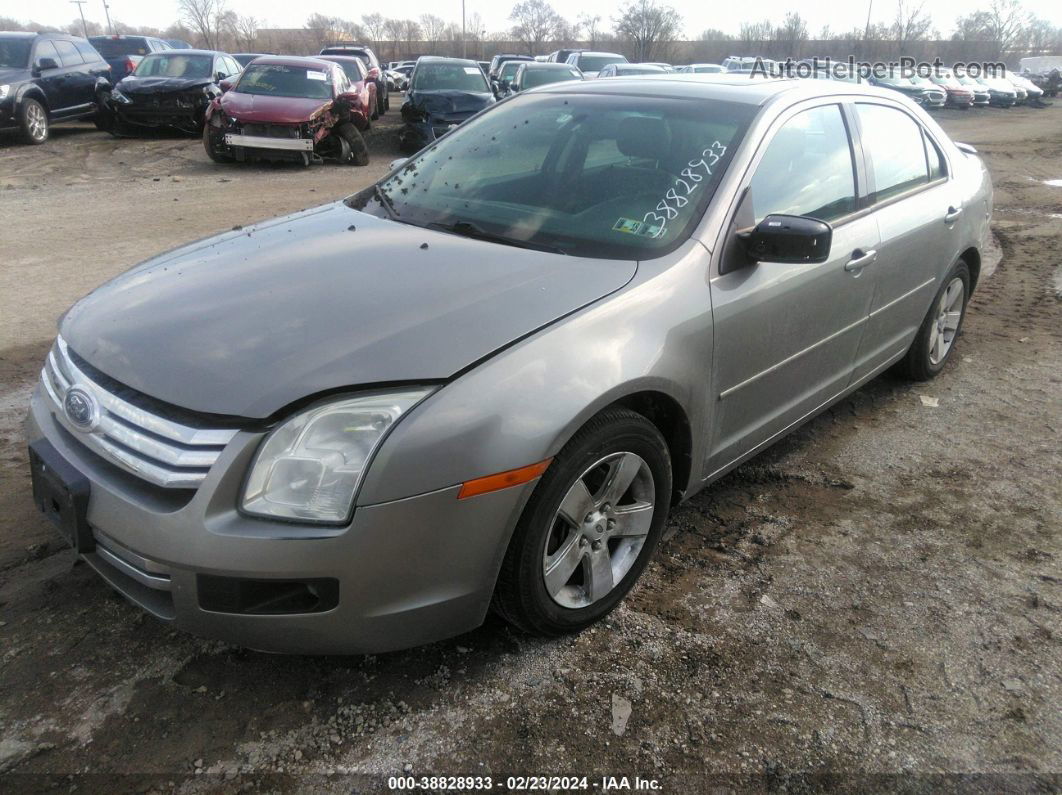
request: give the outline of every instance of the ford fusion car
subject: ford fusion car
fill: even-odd
[[[86,562],[127,599],[180,629],[256,648],[287,652],[348,653],[392,650],[451,636],[478,627],[491,607],[523,630],[547,635],[576,631],[607,615],[636,583],[659,542],[670,509],[890,367],[922,380],[941,373],[957,346],[968,299],[978,282],[992,204],[990,176],[972,148],[952,142],[923,110],[895,92],[832,81],[756,80],[660,77],[648,93],[642,78],[557,83],[519,94],[466,122],[355,196],[196,242],[150,259],[79,300],[65,315],[33,396],[27,424],[34,500]]]

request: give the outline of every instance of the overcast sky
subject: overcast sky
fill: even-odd
[[[865,25],[868,6],[867,2],[795,5],[789,0],[762,0],[756,3],[708,3],[703,0],[677,0],[671,3],[683,16],[686,37],[692,38],[709,26],[736,34],[742,22],[770,19],[779,23],[788,10],[796,9],[804,16],[812,38],[827,24],[835,31],[844,31]],[[309,15],[314,12],[356,20],[367,7],[392,17],[415,18],[424,13],[433,13],[448,20],[461,21],[461,0],[395,0],[367,5],[346,0],[312,0],[294,3],[289,0],[228,0],[228,6],[240,14],[256,16],[263,27],[301,27]],[[165,28],[178,17],[176,0],[110,0],[111,17],[129,24]],[[78,16],[76,6],[67,0],[34,0],[30,3],[0,0],[0,15],[62,27]],[[925,7],[931,11],[936,26],[945,37],[949,35],[958,16],[989,5],[990,0],[927,0]],[[510,24],[506,18],[512,2],[493,0],[466,0],[466,14],[479,11],[489,31],[507,29]],[[573,19],[584,13],[610,19],[622,5],[622,0],[579,0],[578,4],[557,1],[552,4],[563,14]],[[1025,9],[1062,26],[1062,3],[1057,0],[1024,0]],[[891,22],[895,14],[896,0],[873,0],[872,21]],[[86,18],[104,23],[103,0],[90,0],[83,6]]]

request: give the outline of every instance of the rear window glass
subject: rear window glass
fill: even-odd
[[[581,80],[581,75],[573,69],[533,69],[531,70],[526,70],[523,76],[523,81],[524,87],[529,88],[557,82],[575,80]]]
[[[856,107],[862,130],[861,134],[864,148],[870,152],[875,191],[874,201],[882,201],[929,181],[925,146],[921,129],[913,119],[901,111],[880,105],[857,103]]]
[[[55,40],[54,44],[60,56],[61,64],[66,67],[84,64],[84,60],[76,48],[71,42],[62,40]]]
[[[128,37],[117,39],[106,37],[93,37],[88,40],[104,58],[113,58],[128,55],[145,55],[150,52],[146,40],[142,37]]]
[[[86,63],[95,62],[101,60],[99,53],[88,42],[80,41],[74,43]]]
[[[596,72],[601,70],[604,66],[615,63],[626,63],[627,61],[625,57],[618,55],[613,56],[579,56],[577,65],[582,71]]]

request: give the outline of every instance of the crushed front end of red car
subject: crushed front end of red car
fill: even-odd
[[[341,69],[334,64],[308,58],[273,57],[258,59],[249,65],[237,83],[210,104],[205,115],[204,146],[209,157],[216,162],[285,161],[308,165],[326,160],[355,165],[368,164],[368,150],[359,130],[367,129],[369,116],[359,96],[353,92]]]

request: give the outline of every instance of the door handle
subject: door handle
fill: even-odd
[[[877,251],[873,249],[868,250],[864,252],[860,249],[856,249],[853,253],[853,258],[848,261],[844,266],[845,271],[852,272],[857,272],[876,261]]]
[[[964,210],[961,207],[957,209],[951,205],[944,217],[944,221],[947,225],[957,220]]]

